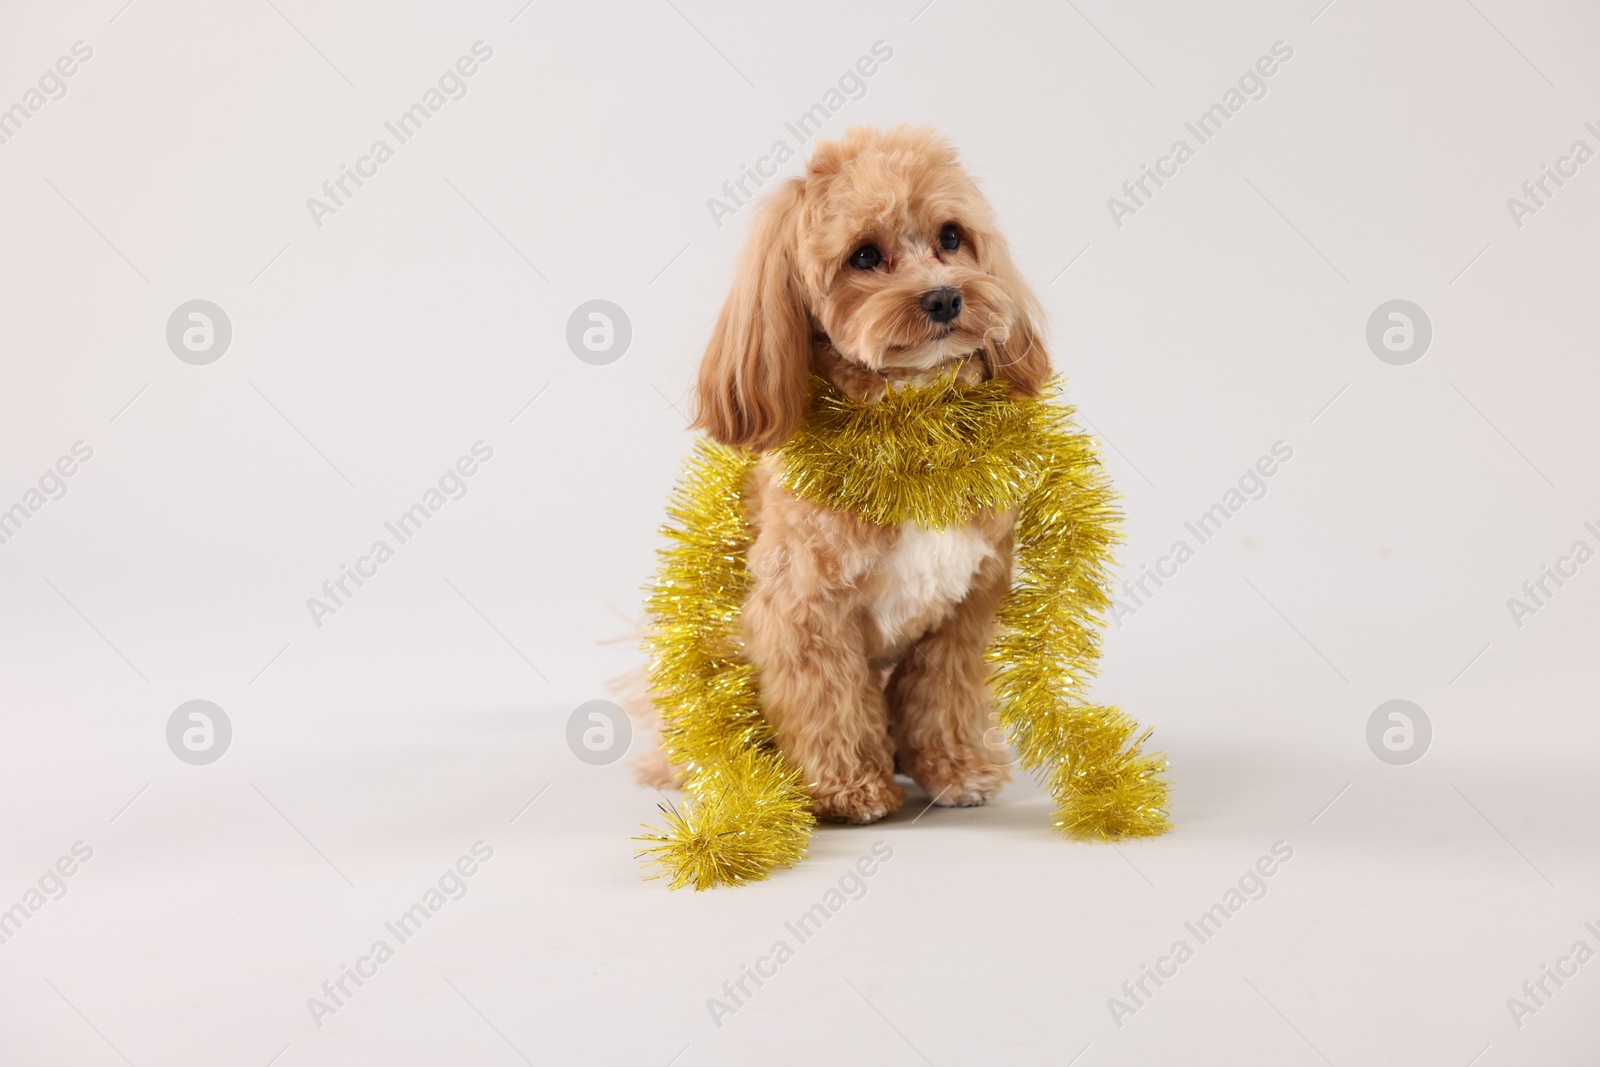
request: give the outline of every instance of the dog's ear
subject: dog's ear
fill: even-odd
[[[810,324],[798,275],[799,213],[803,198],[803,182],[796,177],[779,186],[760,205],[738,265],[735,281],[719,316],[699,371],[695,425],[721,444],[761,450],[778,445],[795,430],[804,412],[808,394]]]
[[[1026,396],[1037,396],[1052,374],[1050,358],[1045,344],[1042,307],[1012,260],[1005,240],[997,234],[987,237],[984,257],[988,271],[1003,283],[1012,306],[1011,321],[1001,343],[995,333],[985,347],[985,358],[991,377],[1009,381],[1016,392]]]

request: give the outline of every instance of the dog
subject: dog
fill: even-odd
[[[767,453],[798,427],[809,400],[811,375],[821,375],[855,401],[875,402],[891,390],[954,372],[966,383],[1003,379],[1015,395],[1036,396],[1052,376],[1039,305],[1014,263],[987,201],[947,140],[928,128],[852,129],[840,140],[819,142],[803,176],[787,179],[762,201],[699,370],[695,426],[723,445]],[[786,758],[802,770],[818,818],[861,825],[884,818],[903,803],[897,767],[943,806],[975,806],[992,799],[1007,778],[1005,746],[985,743],[992,726],[984,652],[993,632],[995,609],[1010,585],[1014,514],[982,513],[958,528],[886,527],[804,501],[781,487],[770,451],[754,467],[744,500],[753,535],[747,561],[753,584],[740,616],[744,653],[756,669],[762,709]]]

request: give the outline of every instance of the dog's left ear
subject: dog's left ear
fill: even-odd
[[[984,255],[989,272],[1003,283],[1012,306],[1011,320],[1003,342],[997,342],[998,334],[992,335],[984,356],[991,377],[1009,381],[1015,392],[1025,396],[1037,396],[1051,376],[1052,370],[1044,336],[1042,307],[1010,257],[1009,246],[999,234],[987,237]]]

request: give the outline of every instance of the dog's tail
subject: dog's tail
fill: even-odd
[[[633,761],[635,779],[639,784],[661,790],[681,788],[683,781],[682,773],[669,763],[661,747],[660,716],[650,696],[648,669],[641,663],[608,680],[605,684],[605,691],[626,713],[633,725],[635,737],[646,739],[646,745],[638,748],[639,753]],[[636,620],[627,620],[631,630],[627,633],[601,642],[605,644],[627,644],[636,648],[642,643],[642,628]]]

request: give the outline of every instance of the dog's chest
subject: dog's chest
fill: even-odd
[[[893,548],[883,557],[877,569],[870,602],[880,633],[886,642],[913,639],[947,612],[948,608],[964,599],[981,564],[995,554],[995,548],[976,526],[966,525],[938,531],[906,524]]]

